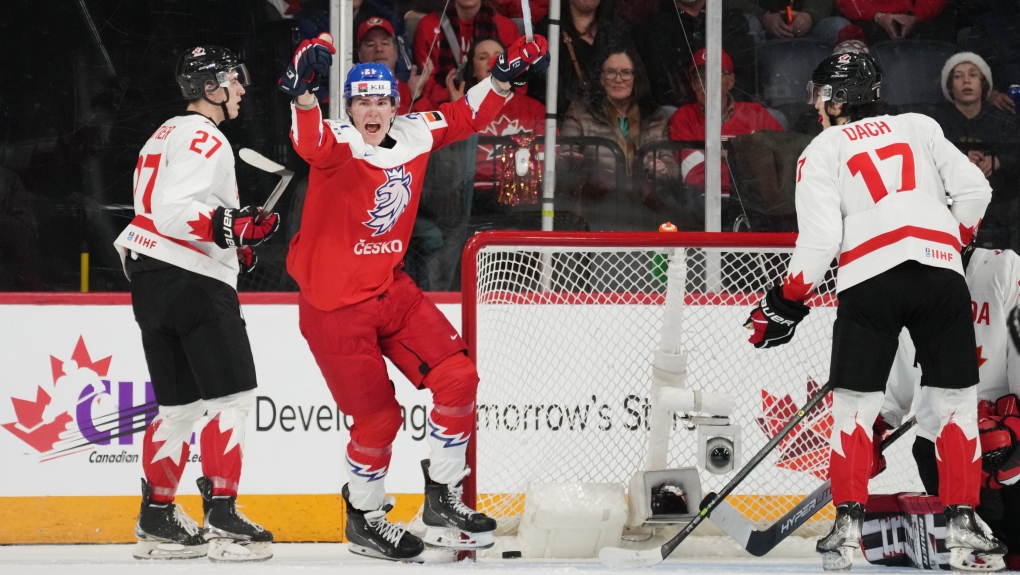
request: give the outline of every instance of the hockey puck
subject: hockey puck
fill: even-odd
[[[699,506],[699,510],[704,510],[718,495],[714,492],[709,492],[702,500]]]
[[[520,551],[503,551],[502,554],[502,558],[505,559],[521,558],[522,556]]]

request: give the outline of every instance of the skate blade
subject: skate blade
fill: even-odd
[[[246,542],[227,539],[210,539],[208,550],[209,561],[227,563],[265,561],[273,557],[272,546],[271,542]]]
[[[207,545],[187,546],[176,543],[157,541],[138,541],[132,552],[134,558],[142,560],[170,560],[193,559],[204,557],[207,555]]]
[[[842,572],[849,571],[852,566],[854,549],[845,547],[838,550],[821,553],[823,569],[828,572]]]
[[[424,563],[424,559],[423,555],[419,555],[407,558],[396,558],[388,556],[374,549],[353,543],[348,543],[349,552],[356,554],[372,558],[396,562],[417,563]]]
[[[437,527],[429,526],[423,538],[424,543],[429,546],[441,548],[461,550],[478,550],[492,548],[495,544],[494,532],[485,532],[475,533],[463,531],[455,528]]]
[[[964,548],[955,548],[950,550],[950,567],[955,572],[963,573],[986,572],[995,572],[1005,570],[1005,563],[1002,555],[992,555],[974,554],[972,550]]]

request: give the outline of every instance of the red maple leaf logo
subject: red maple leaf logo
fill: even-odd
[[[187,222],[191,229],[191,233],[196,236],[199,241],[213,241],[212,226],[212,218],[213,212],[205,213],[200,212],[195,220],[190,220]]]
[[[830,448],[829,439],[833,423],[832,412],[832,398],[830,393],[824,398],[822,407],[814,409],[809,415],[793,428],[789,434],[779,442],[778,449],[780,458],[776,465],[778,467],[800,472],[808,472],[822,480],[828,479],[828,464]],[[762,389],[762,410],[763,416],[757,419],[758,424],[767,437],[774,438],[799,409],[789,394],[779,398]],[[807,382],[807,397],[813,397],[821,386],[810,377]]]
[[[983,352],[982,350],[983,346],[978,345],[976,349],[977,355],[978,366],[979,368],[989,359],[982,357]]]
[[[803,302],[807,298],[813,287],[813,283],[806,283],[804,277],[803,270],[795,275],[789,275],[784,278],[783,283],[783,296],[787,299],[799,302]]]
[[[66,411],[56,416],[52,421],[45,423],[43,417],[44,412],[51,401],[51,396],[43,387],[38,386],[35,401],[11,397],[11,400],[17,421],[0,425],[2,427],[41,453],[51,451],[60,438],[60,434],[66,430],[68,424],[74,421],[74,417]],[[112,359],[112,355],[93,362],[82,337],[80,336],[70,359],[80,368],[89,368],[99,376],[106,376]],[[68,363],[51,355],[50,360],[54,385],[65,375],[64,365]]]

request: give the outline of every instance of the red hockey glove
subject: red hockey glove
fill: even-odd
[[[527,72],[540,75],[548,69],[547,41],[542,35],[535,35],[533,41],[529,41],[524,37],[520,37],[501,54],[495,57],[490,64],[492,76],[498,81],[509,83],[515,86],[524,86],[527,81]]]
[[[758,307],[752,311],[744,325],[748,329],[753,329],[753,335],[747,340],[757,348],[770,348],[787,343],[792,339],[797,324],[807,316],[810,310],[807,306],[799,302],[786,299],[782,294],[782,285],[777,285],[768,291],[765,296],[759,303]]]
[[[281,221],[278,213],[272,213],[257,221],[257,217],[261,214],[261,208],[253,209],[249,206],[239,209],[226,208],[221,206],[214,212],[212,220],[212,228],[214,241],[220,248],[238,248],[258,245],[270,237],[280,226]]]
[[[336,53],[331,34],[323,33],[316,38],[303,41],[296,50],[283,75],[279,78],[278,85],[279,89],[293,97],[300,96],[310,89],[310,85],[322,76],[328,76],[330,67],[332,63],[332,55]]]
[[[251,272],[256,267],[258,260],[257,254],[252,249],[250,246],[246,246],[237,249],[237,256],[241,274],[246,274]]]
[[[874,478],[886,469],[887,463],[881,448],[881,443],[890,432],[894,430],[894,426],[892,425],[880,414],[876,419],[873,425],[873,453],[872,464],[869,477]]]

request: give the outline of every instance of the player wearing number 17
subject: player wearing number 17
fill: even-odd
[[[230,50],[209,45],[192,48],[181,55],[176,72],[177,82],[188,104],[186,112],[163,123],[142,146],[134,176],[134,219],[115,241],[131,284],[132,304],[159,412],[143,438],[142,506],[134,532],[139,540],[133,555],[141,559],[174,559],[207,556],[217,561],[248,561],[270,559],[273,534],[245,518],[235,507],[241,470],[246,418],[255,402],[256,372],[236,289],[238,270],[250,268],[255,259],[251,247],[268,238],[280,225],[277,213],[256,220],[257,209],[240,208],[231,147],[217,125],[237,117],[248,80],[247,69]],[[188,458],[193,428],[204,416],[209,418],[200,435],[203,477],[198,480],[204,511],[203,530],[173,502]]]
[[[770,290],[748,319],[754,330],[750,342],[761,349],[787,343],[810,309],[804,304],[815,285],[822,280],[833,258],[838,258],[838,304],[829,377],[834,386],[829,476],[837,512],[831,531],[816,544],[826,570],[848,570],[860,541],[872,457],[873,425],[880,412],[901,329],[908,328],[923,372],[922,393],[940,421],[936,444],[941,502],[946,506],[946,542],[955,570],[989,570],[1001,565],[1005,547],[982,530],[974,509],[979,500],[981,449],[978,439],[976,386],[978,373],[969,294],[960,259],[961,247],[969,243],[990,199],[991,189],[980,170],[945,138],[936,121],[919,114],[886,115],[880,98],[881,72],[867,53],[833,55],[818,65],[808,86],[810,103],[816,107],[825,130],[804,150],[797,167],[796,208],[800,233],[783,284]]]
[[[345,530],[352,552],[387,560],[417,561],[424,549],[423,541],[385,519],[392,504],[387,502],[384,479],[390,466],[392,444],[402,424],[401,410],[387,372],[384,355],[417,387],[431,391],[434,405],[428,417],[430,459],[421,462],[425,477],[424,523],[428,526],[424,543],[467,550],[492,547],[495,521],[460,502],[462,482],[467,474],[466,449],[476,421],[475,405],[478,374],[458,333],[401,268],[416,215],[429,153],[486,128],[513,94],[510,87],[547,68],[546,39],[520,39],[492,61],[492,78],[479,83],[458,101],[441,105],[439,111],[397,116],[399,94],[395,80],[386,66],[370,63],[353,66],[344,83],[344,101],[350,121],[325,121],[308,85],[327,70],[335,49],[326,35],[300,45],[278,86],[294,98],[291,136],[295,149],[311,166],[301,225],[290,246],[287,269],[300,287],[299,326],[339,408],[353,420],[344,464],[350,481],[341,489],[348,510]]]

